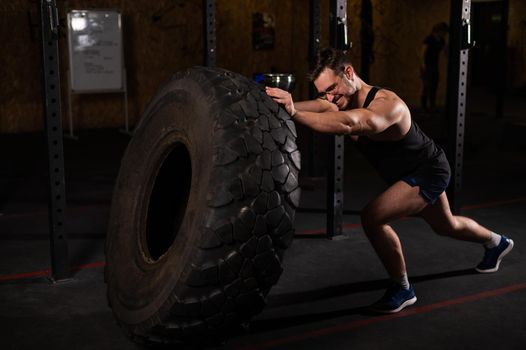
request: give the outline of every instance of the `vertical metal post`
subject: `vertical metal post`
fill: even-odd
[[[317,55],[320,49],[321,41],[321,0],[309,0],[309,15],[310,19],[309,36],[309,56],[310,70],[312,71],[316,63]],[[319,148],[324,149],[321,147],[321,139],[327,136],[316,134],[313,130],[309,130],[309,140],[308,165],[308,176],[318,176],[324,173],[322,162],[324,156],[320,157],[319,154]],[[310,83],[309,95],[311,99],[315,99],[317,94],[314,86]]]
[[[203,0],[204,13],[203,23],[204,21],[204,37],[205,41],[204,45],[205,51],[205,56],[204,60],[206,66],[216,66],[216,31],[215,8],[215,0]]]
[[[42,54],[44,94],[43,99],[48,150],[50,190],[49,210],[50,241],[52,276],[54,280],[60,280],[69,277],[70,273],[67,239],[64,227],[65,219],[65,185],[63,139],[61,119],[59,59],[58,50],[58,13],[55,0],[40,0],[40,8],[42,31]]]
[[[344,136],[332,136],[329,143],[328,171],[327,178],[327,234],[328,238],[332,239],[341,237],[343,234],[343,181],[344,167],[343,163],[344,153]]]
[[[327,184],[327,235],[329,239],[341,238],[343,234],[343,188],[344,160],[344,136],[332,136],[329,145]],[[346,25],[347,17],[347,4],[346,0],[331,0],[330,23],[330,43],[332,47],[339,49],[346,50],[348,46],[347,29]]]
[[[502,8],[501,11],[501,36],[500,45],[501,43],[500,52],[499,63],[496,68],[500,71],[498,75],[497,91],[496,102],[496,118],[500,119],[503,115],[504,101],[504,97],[506,93],[507,87],[507,35],[508,29],[509,7],[509,0],[502,0],[501,3]]]
[[[347,0],[331,0],[329,24],[330,26],[330,45],[335,48],[344,51],[348,50],[351,46],[348,36],[347,25]]]
[[[470,32],[470,22],[471,0],[452,0],[451,4],[450,21],[450,51],[448,73],[447,107],[448,125],[448,157],[452,171],[450,183],[447,192],[449,199],[451,208],[453,213],[458,213],[460,208],[459,196],[462,184],[463,156],[466,100],[469,49],[472,44],[472,40]]]

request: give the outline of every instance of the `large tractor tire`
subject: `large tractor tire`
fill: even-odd
[[[283,252],[292,242],[294,215],[299,199],[298,174],[300,167],[300,155],[295,142],[296,132],[294,124],[287,112],[266,95],[262,87],[240,75],[222,69],[197,67],[175,75],[154,98],[145,112],[123,157],[113,196],[106,247],[106,277],[109,303],[119,324],[129,336],[139,341],[169,343],[224,337],[235,325],[245,322],[263,309],[266,294],[281,276]]]

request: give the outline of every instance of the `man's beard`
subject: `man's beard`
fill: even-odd
[[[350,101],[350,100],[349,96],[344,95],[342,94],[343,95],[338,95],[338,97],[337,98],[333,100],[333,102],[338,108],[338,110],[345,110],[349,107]],[[340,105],[336,104],[343,98],[344,98],[347,97],[346,100],[345,104],[340,107]]]

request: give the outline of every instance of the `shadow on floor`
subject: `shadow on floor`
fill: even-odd
[[[291,293],[276,295],[270,295],[268,298],[268,308],[277,307],[316,301],[357,293],[386,289],[391,283],[389,279],[376,280],[359,282],[346,284],[301,292]],[[411,283],[418,283],[426,281],[476,274],[478,273],[473,268],[450,271],[420,276],[411,277]]]

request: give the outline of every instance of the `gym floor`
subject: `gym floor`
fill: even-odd
[[[264,311],[218,349],[423,349],[523,349],[526,342],[526,246],[524,242],[526,222],[526,142],[523,137],[526,126],[515,123],[513,116],[526,110],[519,102],[523,96],[507,102],[505,118],[497,120],[481,107],[472,107],[467,123],[461,214],[474,219],[496,232],[506,234],[515,241],[515,248],[504,260],[496,274],[478,274],[473,269],[484,253],[479,245],[436,236],[422,220],[415,218],[403,219],[394,224],[404,246],[410,278],[416,289],[418,303],[397,314],[384,316],[370,315],[365,308],[380,297],[388,284],[387,276],[366,238],[356,215],[345,215],[344,239],[330,240],[324,238],[325,215],[299,211],[296,218],[296,239],[285,256],[283,276],[268,296],[268,304]],[[66,229],[69,235],[69,254],[74,273],[70,280],[54,284],[49,281],[49,252],[47,206],[47,162],[43,135],[1,135],[0,154],[3,163],[0,171],[0,349],[140,349],[119,330],[106,301],[103,274],[103,247],[112,189],[121,156],[130,137],[115,130],[79,131],[79,141],[65,140],[67,196]],[[358,210],[382,189],[382,183],[362,157],[350,148],[346,152],[346,176],[345,209]],[[302,208],[314,208],[325,202],[325,185],[323,180],[303,177]],[[440,142],[446,136],[441,115],[413,114],[425,132]]]

